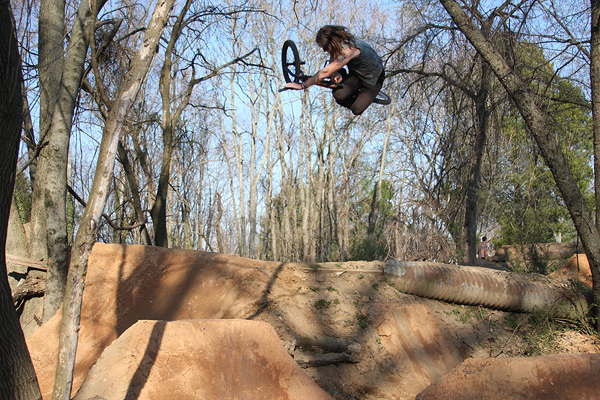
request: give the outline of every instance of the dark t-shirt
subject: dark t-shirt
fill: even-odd
[[[379,77],[383,71],[384,68],[382,59],[378,55],[373,48],[364,41],[355,39],[356,46],[360,51],[360,55],[351,60],[347,65],[350,72],[354,74],[360,79],[369,84],[375,86]]]

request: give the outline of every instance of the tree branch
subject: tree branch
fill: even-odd
[[[146,224],[148,222],[145,220],[141,221],[129,226],[121,226],[117,225],[114,221],[111,221],[110,217],[106,214],[102,212],[102,215],[110,226],[114,229],[119,231],[128,230],[133,230]],[[74,191],[70,185],[67,185],[68,192],[85,208],[87,205],[85,201]]]

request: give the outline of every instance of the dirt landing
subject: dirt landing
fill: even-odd
[[[139,321],[126,331],[106,349],[90,372],[74,400],[103,399],[196,399],[211,400],[234,399],[295,400],[333,400],[330,396],[315,384],[286,352],[272,327],[266,323],[242,320],[188,320],[171,322],[157,321]]]
[[[563,355],[507,359],[468,359],[458,368],[429,387],[416,397],[417,400],[507,400],[587,400],[600,398],[598,382],[600,382],[600,353],[591,355]]]

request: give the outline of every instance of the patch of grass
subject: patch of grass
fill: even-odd
[[[339,296],[339,291],[331,286],[330,286],[326,289],[330,292],[336,292]]]
[[[485,319],[485,309],[483,309],[480,305],[475,312],[475,318],[476,318],[478,322],[483,322]]]
[[[499,351],[510,356],[537,356],[555,354],[563,352],[563,344],[561,344],[561,338],[564,332],[572,331],[585,332],[587,333],[587,329],[591,329],[587,321],[559,318],[543,310],[537,310],[524,314],[509,314],[504,317],[504,323],[513,330],[513,335],[520,337],[515,346],[503,348]]]
[[[313,286],[310,286],[308,287],[311,291],[316,292],[320,290],[320,289]]]
[[[302,286],[300,286],[297,288],[297,292],[301,291],[302,290]]]
[[[375,283],[372,285],[372,286],[374,290],[379,291],[379,284]]]
[[[514,329],[519,325],[519,321],[517,321],[517,316],[513,314],[508,314],[504,316],[504,321],[509,328]]]
[[[316,309],[327,309],[331,307],[331,304],[332,302],[325,299],[321,299],[314,302],[314,305]]]
[[[396,290],[401,293],[403,293],[398,287],[396,283],[389,280],[388,277],[383,277],[382,280],[385,284],[386,283],[390,286]]]
[[[361,274],[359,274],[359,280],[361,280],[365,277],[364,276],[361,272]]]
[[[369,323],[369,321],[368,317],[361,313],[358,313],[357,315],[357,319],[360,327],[364,329],[368,327]]]
[[[456,320],[462,322],[460,323],[466,324],[473,315],[471,308],[467,307],[462,307],[458,305],[454,304],[453,303],[453,308],[451,312],[446,312],[447,315],[453,314],[456,316]]]
[[[316,271],[316,270],[320,269],[320,265],[316,264],[310,264],[310,268],[311,268]]]
[[[354,306],[359,307],[360,305],[360,301],[359,299],[355,299],[352,303]]]

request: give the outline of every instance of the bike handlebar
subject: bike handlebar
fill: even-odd
[[[323,79],[325,80],[318,81],[315,85],[330,89],[340,89],[344,87],[343,83],[337,83],[329,79]],[[291,88],[284,88],[286,87],[279,89],[279,93],[287,90],[295,90]],[[300,78],[304,81],[306,81],[311,76],[307,76]]]

